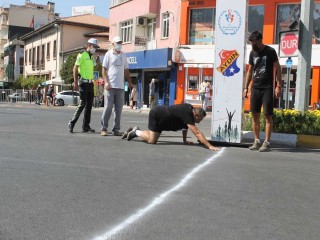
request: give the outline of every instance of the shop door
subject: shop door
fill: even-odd
[[[160,105],[169,106],[169,101],[170,85],[170,81],[169,74],[168,74],[165,72],[159,75],[158,99],[157,104]]]
[[[168,71],[151,71],[149,72],[145,72],[144,77],[143,98],[144,105],[147,105],[147,107],[150,107],[149,98],[149,85],[153,77],[155,80],[155,89],[156,105],[162,105],[169,106],[170,80],[170,72]]]

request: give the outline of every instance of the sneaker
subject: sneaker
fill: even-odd
[[[89,126],[88,126],[84,128],[83,127],[82,132],[94,132],[96,131]]]
[[[68,124],[68,128],[70,133],[73,133],[73,129],[75,125],[75,124],[70,121]]]
[[[128,133],[132,131],[132,127],[129,127],[124,133],[122,136],[122,140],[123,139],[127,138]]]
[[[257,140],[255,140],[251,146],[248,148],[251,150],[259,150],[261,146],[261,143]]]
[[[268,142],[263,142],[262,146],[260,147],[259,152],[269,152],[270,150],[270,144],[266,143]]]
[[[139,130],[139,128],[140,127],[137,126],[133,127],[132,131],[129,132],[127,136],[127,140],[129,141],[136,137],[137,137],[136,132],[136,130]]]
[[[107,136],[108,134],[107,135],[107,130],[101,130],[101,136]]]
[[[114,131],[113,129],[113,135],[116,136],[122,136],[122,135],[119,130],[115,129]]]

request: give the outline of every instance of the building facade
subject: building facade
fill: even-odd
[[[108,19],[90,14],[76,16],[63,18],[54,21],[36,30],[26,34],[19,38],[25,43],[24,54],[24,69],[23,73],[24,77],[33,76],[42,78],[48,81],[61,82],[60,71],[62,65],[70,54],[83,51],[89,38],[94,37],[98,40],[100,47],[96,53],[97,56],[102,55],[107,51],[107,46],[109,26]]]
[[[202,1],[190,0],[181,2],[181,27],[180,32],[179,47],[173,50],[173,60],[178,64],[177,83],[177,87],[175,103],[189,102],[195,105],[200,105],[199,92],[201,83],[205,80],[212,80],[214,77],[214,60],[215,30],[216,18],[215,14],[216,0],[204,0]],[[271,46],[278,52],[279,46],[279,31],[289,30],[290,25],[294,20],[299,20],[301,7],[301,1],[287,0],[249,0],[248,17],[248,33],[257,30],[263,32],[263,42]],[[311,65],[312,69],[310,79],[310,97],[309,102],[311,106],[315,102],[320,101],[320,37],[320,1],[315,1],[315,10],[313,14],[314,20],[312,54]],[[297,57],[293,57],[293,65],[289,75],[289,107],[294,108],[297,76]],[[284,108],[286,97],[285,86],[283,86],[283,92],[281,98],[275,103],[275,107]],[[283,69],[283,80],[285,81],[287,77],[286,58],[280,58],[280,63]],[[247,44],[247,51],[246,62],[248,62],[248,56],[252,47]],[[249,101],[245,100],[245,109],[249,110]]]
[[[138,1],[118,0],[111,0],[110,9],[110,39],[117,35],[121,37],[123,41],[123,51],[126,52],[130,71],[134,82],[138,83],[139,99],[139,107],[149,107],[149,85],[153,77],[156,79],[156,88],[157,104],[162,105],[173,105],[176,91],[177,66],[172,62],[172,49],[179,45],[179,39],[181,4],[181,0],[142,0]]]
[[[1,20],[0,29],[0,81],[13,82],[21,73],[20,69],[21,61],[23,61],[23,53],[21,56],[21,49],[23,49],[23,43],[16,41],[12,41],[15,39],[26,33],[39,28],[58,18],[58,16],[55,12],[55,4],[52,2],[48,2],[47,5],[37,4],[32,3],[28,0],[26,0],[25,5],[21,6],[11,4],[7,7],[0,7],[0,22]],[[15,67],[13,65],[17,63]]]

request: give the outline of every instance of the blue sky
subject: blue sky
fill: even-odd
[[[72,7],[77,6],[95,6],[95,11],[96,15],[107,18],[109,17],[109,14],[110,0],[31,0],[32,3],[48,5],[47,4],[48,1],[56,3],[55,4],[55,12],[60,14],[60,17],[66,17],[71,16]],[[0,6],[10,7],[9,6],[10,4],[19,5],[23,5],[25,4],[25,0],[0,0]]]

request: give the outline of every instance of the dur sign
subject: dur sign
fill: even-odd
[[[279,57],[293,57],[298,56],[298,31],[288,31],[284,32],[280,32],[280,36],[279,51]]]

